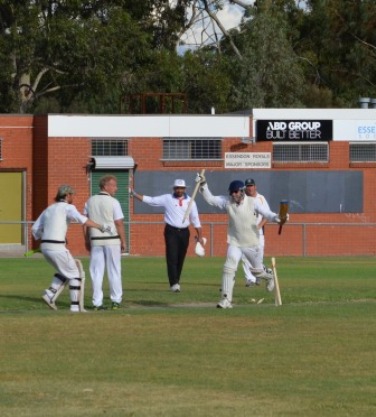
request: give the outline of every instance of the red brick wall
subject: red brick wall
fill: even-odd
[[[26,171],[27,190],[26,195],[26,212],[27,220],[34,220],[46,206],[52,203],[57,189],[62,184],[67,183],[76,188],[75,205],[81,211],[90,193],[90,184],[85,170],[91,151],[89,138],[64,138],[48,137],[48,118],[44,116],[1,115],[0,120],[0,135],[3,139],[3,161],[0,161],[0,170]],[[295,214],[291,216],[291,223],[284,226],[282,234],[278,235],[276,225],[267,225],[266,230],[266,256],[297,255],[311,255],[366,254],[375,255],[374,228],[370,223],[376,223],[376,164],[349,164],[349,142],[330,142],[330,163],[323,164],[274,164],[272,170],[362,170],[364,177],[364,213],[345,214]],[[164,256],[163,227],[163,215],[142,215],[133,213],[133,204],[131,200],[130,249],[132,255]],[[192,176],[203,166],[201,162],[161,162],[163,141],[158,138],[131,138],[129,145],[129,153],[138,164],[137,171],[165,171],[192,170]],[[202,214],[201,218],[205,235],[208,239],[207,253],[216,256],[224,256],[226,252],[226,240],[227,218],[226,214]],[[251,144],[242,144],[239,138],[228,138],[223,140],[223,152],[272,152],[272,142],[262,142]],[[72,225],[68,234],[69,247],[75,255],[87,255],[83,243],[81,226]],[[223,170],[223,162],[211,162],[204,165],[212,170]],[[192,238],[189,253],[193,256],[194,242]],[[340,226],[335,223],[351,223],[351,226]]]
[[[330,142],[330,162],[323,164],[274,164],[272,168],[276,170],[304,170],[308,169],[327,170],[362,170],[364,174],[364,212],[353,214],[344,213],[296,214],[291,215],[291,223],[284,226],[282,234],[278,236],[278,227],[274,225],[266,225],[266,256],[314,256],[350,254],[361,254],[376,255],[376,245],[371,242],[376,231],[376,227],[367,227],[365,223],[376,223],[376,164],[358,165],[350,166],[349,159],[349,143],[345,141]],[[133,206],[131,202],[131,221],[138,223],[131,226],[131,253],[151,256],[164,255],[163,232],[163,215],[139,215],[133,214]],[[171,163],[167,165],[160,161],[158,156],[162,154],[162,141],[151,141],[144,139],[141,143],[135,138],[132,143],[132,156],[139,162],[138,171],[155,169],[159,171],[168,169],[179,170],[187,170],[191,168],[193,172],[197,172],[198,167],[196,163]],[[204,235],[208,238],[207,252],[215,256],[225,256],[226,250],[227,214],[208,215],[203,213],[200,217],[203,224]],[[272,142],[262,142],[250,144],[239,143],[239,138],[223,140],[223,152],[272,152]],[[223,170],[223,162],[210,164],[210,170]],[[350,223],[356,225],[346,226],[324,225],[328,223]],[[194,242],[192,239],[188,255],[194,255]],[[139,225],[138,222],[151,222],[145,225]],[[144,149],[149,149],[146,157]],[[157,155],[150,159],[150,155]],[[210,223],[219,223],[214,226]],[[162,224],[153,224],[157,222]]]
[[[33,185],[32,189],[33,193],[33,213],[32,220],[35,220],[46,207],[50,201],[48,198],[48,131],[47,122],[48,120],[46,116],[39,116],[34,119],[33,150]]]
[[[76,192],[73,203],[81,213],[85,203],[90,194],[90,185],[89,178],[86,171],[86,167],[91,153],[91,146],[89,138],[58,138],[50,137],[48,143],[48,193],[49,205],[54,201],[58,187],[64,184],[68,184],[72,186]],[[84,246],[82,228],[81,226],[72,225],[69,229],[67,237],[69,249],[75,254],[87,254]]]
[[[0,136],[2,139],[2,159],[0,162],[0,171],[6,171],[21,172],[25,173],[26,186],[25,205],[25,220],[32,219],[33,195],[32,197],[33,167],[32,156],[33,134],[33,116],[23,115],[0,115]]]

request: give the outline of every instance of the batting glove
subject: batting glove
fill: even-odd
[[[103,233],[108,233],[112,234],[112,230],[111,225],[104,223],[106,224],[101,225],[100,231]]]
[[[275,222],[277,223],[281,223],[283,224],[289,221],[289,214],[287,213],[284,219],[282,219],[277,215],[275,218]]]
[[[195,182],[200,184],[201,185],[207,184],[206,183],[206,177],[204,175],[200,175],[198,172],[195,179]]]

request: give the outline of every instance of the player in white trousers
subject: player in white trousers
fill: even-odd
[[[268,203],[264,196],[258,193],[256,184],[253,178],[249,178],[245,180],[245,194],[258,200],[264,206],[270,211],[270,208]],[[265,243],[264,227],[267,222],[267,219],[263,218],[263,216],[259,214],[257,218],[257,226],[259,234],[259,244],[260,256],[262,259],[262,263],[263,263]],[[246,287],[250,287],[260,284],[260,279],[256,279],[256,277],[252,274],[251,270],[251,266],[245,256],[243,256],[242,259],[244,273],[245,275]],[[274,287],[274,281],[270,280],[267,284],[266,288],[269,292],[273,291]],[[271,273],[271,270],[266,271]],[[265,265],[263,269],[266,269]]]
[[[56,303],[57,296],[64,285],[69,281],[70,298],[71,302],[70,311],[75,312],[80,312],[79,299],[81,288],[81,276],[74,259],[66,246],[66,236],[69,223],[72,221],[82,224],[89,228],[94,228],[102,233],[109,228],[107,225],[101,225],[96,223],[79,213],[73,204],[73,196],[75,192],[71,186],[62,184],[59,188],[55,198],[55,202],[42,212],[32,227],[32,234],[36,240],[41,240],[40,247],[41,251],[45,258],[57,271],[54,276],[49,288],[44,291],[43,299],[51,309],[57,310]]]
[[[274,280],[273,274],[268,273],[264,270],[259,248],[259,236],[257,226],[257,216],[260,214],[269,221],[280,223],[278,215],[262,206],[258,201],[244,194],[244,183],[239,180],[232,181],[229,186],[229,196],[214,196],[210,191],[206,182],[206,178],[198,174],[196,181],[200,183],[200,191],[206,202],[223,210],[227,211],[229,219],[227,238],[228,247],[226,260],[223,268],[222,283],[222,297],[217,306],[219,308],[232,308],[233,290],[235,279],[235,275],[240,261],[243,255],[249,261],[253,275],[257,278],[264,279],[268,281]]]
[[[89,198],[84,207],[84,214],[90,216],[94,221],[103,222],[111,226],[111,232],[108,232],[103,235],[98,234],[96,230],[84,228],[86,247],[90,252],[90,272],[93,289],[92,303],[95,310],[102,310],[107,308],[103,304],[103,283],[105,268],[106,270],[109,283],[111,305],[112,309],[117,309],[121,306],[123,294],[121,270],[121,253],[125,251],[126,247],[124,225],[124,216],[119,202],[114,196],[118,188],[116,176],[111,175],[105,175],[99,180],[100,193]]]

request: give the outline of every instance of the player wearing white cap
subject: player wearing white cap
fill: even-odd
[[[107,224],[102,225],[95,222],[80,214],[73,204],[74,189],[68,185],[61,185],[55,198],[55,202],[42,212],[32,227],[32,234],[36,240],[41,240],[40,249],[45,258],[57,271],[54,276],[50,286],[45,292],[42,298],[47,303],[50,308],[57,310],[56,301],[57,295],[69,279],[69,284],[71,304],[70,309],[73,312],[80,312],[79,299],[81,288],[81,277],[76,263],[70,252],[66,246],[66,236],[69,223],[72,221],[84,224],[88,227],[98,229],[102,233],[109,229]]]
[[[122,300],[123,294],[121,270],[121,253],[125,252],[126,246],[124,224],[124,216],[119,202],[114,196],[117,191],[117,180],[115,176],[111,175],[106,175],[99,179],[100,192],[96,195],[91,196],[86,203],[84,209],[84,214],[89,215],[91,219],[100,222],[104,222],[111,226],[111,231],[100,236],[95,230],[84,228],[86,247],[90,252],[90,272],[93,289],[92,303],[95,310],[103,310],[107,308],[103,305],[103,281],[105,269],[106,268],[110,291],[111,307],[114,310],[120,308]]]
[[[227,211],[229,219],[227,238],[228,247],[226,260],[223,268],[222,283],[222,297],[217,306],[219,309],[232,308],[233,289],[235,280],[235,276],[239,262],[244,254],[252,267],[252,272],[257,278],[264,279],[268,281],[274,281],[273,274],[267,273],[263,268],[262,261],[259,255],[259,234],[257,228],[257,216],[260,214],[269,221],[279,223],[280,220],[277,214],[267,209],[256,200],[244,194],[244,183],[239,180],[232,181],[229,186],[229,196],[213,196],[209,189],[204,176],[198,174],[195,182],[200,182],[200,190],[206,202],[223,210]]]
[[[185,259],[189,244],[190,234],[189,227],[191,223],[194,226],[197,234],[196,238],[203,246],[202,230],[196,203],[193,201],[188,218],[184,220],[184,217],[191,198],[186,192],[186,182],[182,179],[175,179],[173,186],[173,193],[152,197],[139,194],[131,189],[131,194],[140,201],[153,206],[164,208],[164,219],[165,223],[164,236],[166,248],[166,256],[167,270],[170,287],[171,292],[181,292],[180,279]]]

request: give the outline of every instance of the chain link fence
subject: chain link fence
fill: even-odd
[[[297,223],[291,222],[283,226],[282,233],[278,234],[279,225],[275,224],[267,224],[265,228],[265,256],[297,256],[301,257],[340,256],[376,256],[376,223],[359,222],[355,223]],[[164,256],[165,250],[163,236],[164,222],[131,222],[125,224],[129,239],[128,253],[132,255],[149,256]],[[0,222],[0,256],[21,256],[35,245],[32,240],[31,231],[32,222]],[[202,222],[203,234],[207,239],[206,256],[225,256],[227,249],[227,222]],[[78,255],[88,255],[84,248],[82,229],[80,225],[72,224],[69,230],[69,248]],[[191,243],[188,255],[194,255],[194,241],[191,237]],[[196,232],[191,227],[191,236]],[[13,235],[12,239],[6,238]]]

